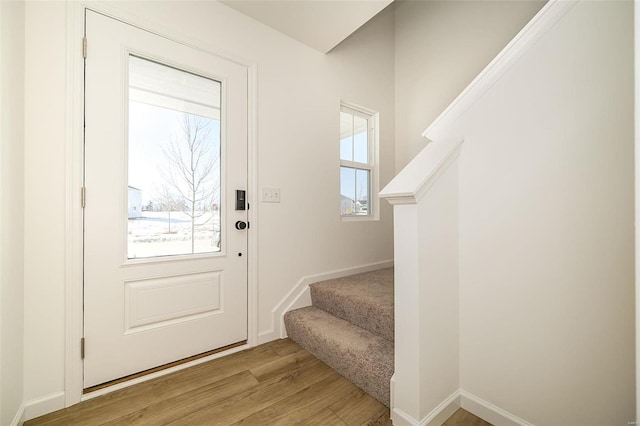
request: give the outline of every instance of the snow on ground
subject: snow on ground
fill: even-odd
[[[128,220],[128,258],[135,258],[187,254],[192,254],[191,239],[191,219],[185,212],[154,212],[144,211],[142,217]],[[218,213],[207,212],[200,217],[196,218],[194,235],[195,245],[194,253],[219,252],[220,219]]]

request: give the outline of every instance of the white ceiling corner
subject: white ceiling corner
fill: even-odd
[[[224,4],[266,25],[323,53],[327,53],[390,4],[394,0],[219,0]]]

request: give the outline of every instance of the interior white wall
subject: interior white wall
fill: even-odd
[[[45,397],[63,390],[64,340],[64,260],[65,236],[64,232],[65,194],[65,144],[66,140],[65,119],[65,4],[60,2],[26,2],[25,70],[25,159],[25,225],[25,351],[24,355],[25,375],[25,400],[27,404],[33,399]]]
[[[460,281],[461,343],[460,369],[462,389],[533,424],[592,425],[626,424],[635,418],[634,290],[633,21],[632,2],[581,1],[503,76],[462,119],[465,141],[460,158]]]
[[[281,204],[258,204],[258,223],[253,232],[258,232],[259,277],[259,332],[269,332],[272,326],[271,310],[303,276],[391,259],[393,249],[390,205],[381,204],[381,221],[341,222],[339,215],[339,102],[344,99],[380,112],[381,186],[394,175],[393,13],[384,12],[326,56],[244,16],[216,2],[167,2],[122,2],[114,5],[133,16],[194,40],[201,40],[203,45],[238,56],[257,64],[258,104],[258,186],[281,187]],[[64,299],[65,147],[67,142],[65,109],[66,7],[65,2],[28,2],[26,9],[26,119],[25,220],[29,225],[25,231],[25,400],[34,402],[40,398],[57,400],[64,389]]]
[[[0,425],[10,425],[14,421],[19,421],[23,400],[23,326],[24,220],[23,216],[24,206],[23,190],[24,186],[24,49],[24,1],[2,1],[0,5],[0,203]]]
[[[292,51],[284,57],[279,54],[260,64],[259,95],[259,178],[261,185],[282,187],[282,204],[260,204],[259,221],[260,332],[270,330],[271,311],[301,277],[386,260],[393,259],[393,239],[391,206],[384,202],[380,203],[380,221],[343,222],[335,211],[339,201],[338,146],[333,142],[339,139],[339,127],[334,114],[341,99],[380,112],[380,188],[394,176],[394,87],[389,82],[393,81],[393,13],[387,9],[323,57],[304,48],[309,60],[302,69],[290,74],[289,69],[303,66],[295,57],[302,44],[289,47]],[[291,112],[301,110],[299,126],[287,124],[289,113],[278,112],[282,107]],[[312,137],[300,137],[311,128]]]
[[[395,80],[396,102],[396,171],[401,170],[428,142],[420,135],[434,120],[498,53],[528,22],[546,1],[402,1],[395,4]]]

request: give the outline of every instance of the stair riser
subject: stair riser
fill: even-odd
[[[364,303],[355,297],[346,297],[317,285],[312,285],[310,289],[312,305],[360,327],[393,342],[394,338],[394,325],[393,310],[385,306],[381,306]]]
[[[389,407],[389,384],[393,369],[393,346],[389,341],[335,317],[314,307],[308,307],[289,312],[285,316],[285,324],[289,338],[313,354],[332,368],[385,405]]]

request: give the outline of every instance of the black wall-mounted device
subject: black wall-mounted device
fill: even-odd
[[[236,203],[235,210],[246,210],[246,191],[244,190],[236,190]]]

